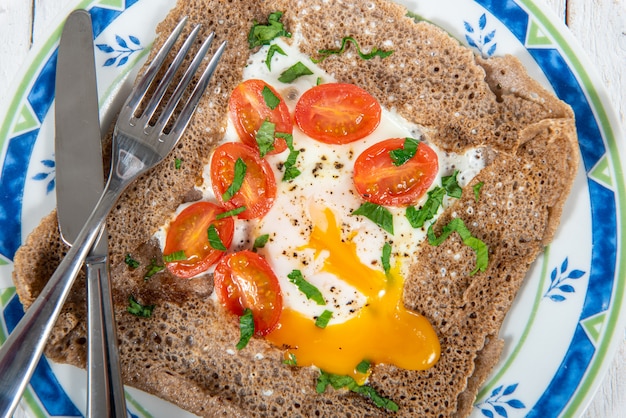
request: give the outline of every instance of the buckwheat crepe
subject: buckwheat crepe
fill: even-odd
[[[229,45],[186,135],[163,164],[138,180],[124,195],[108,219],[111,267],[123,375],[127,384],[149,392],[201,416],[376,416],[388,414],[364,397],[348,391],[327,389],[322,395],[315,392],[318,369],[283,365],[283,351],[256,337],[242,351],[233,350],[239,336],[238,324],[210,297],[214,286],[209,276],[184,281],[164,272],[144,281],[147,266],[162,255],[152,235],[182,202],[199,198],[194,190],[213,147],[225,134],[229,94],[240,81],[250,52],[246,36],[253,22],[265,22],[270,12],[283,11],[282,21],[303,53],[315,57],[319,49],[333,47],[345,36],[353,36],[364,50],[389,44],[395,53],[384,59],[360,60],[356,54],[335,55],[318,64],[340,82],[357,84],[378,99],[383,107],[394,109],[406,119],[421,126],[429,141],[448,151],[460,152],[469,147],[485,147],[488,163],[436,222],[436,233],[454,217],[462,218],[475,237],[483,240],[490,250],[487,270],[470,276],[476,257],[454,232],[440,247],[421,243],[404,288],[404,305],[426,316],[438,333],[442,348],[440,361],[428,371],[409,371],[383,364],[376,365],[367,383],[399,405],[399,416],[440,417],[469,415],[478,389],[499,358],[503,346],[498,331],[532,262],[552,239],[578,165],[577,141],[572,110],[529,77],[517,59],[511,56],[482,59],[433,24],[408,17],[405,8],[382,0],[323,1],[181,0],[158,27],[157,48],[183,15],[215,32],[218,40],[228,39]],[[55,212],[42,221],[15,256],[14,280],[20,299],[26,308],[33,302],[67,250],[59,235]],[[85,288],[82,276],[73,289],[46,349],[46,356],[55,361],[85,367]],[[140,303],[157,305],[151,318],[140,318],[126,312],[131,293]],[[141,265],[132,270],[123,261],[129,252]],[[483,182],[480,199],[475,200],[473,185]],[[177,158],[185,162],[179,170],[174,166]]]

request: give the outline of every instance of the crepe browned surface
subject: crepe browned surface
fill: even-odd
[[[202,416],[374,416],[388,414],[360,395],[343,390],[314,391],[318,370],[284,365],[282,351],[255,337],[241,352],[234,349],[239,337],[238,322],[214,301],[210,276],[181,281],[164,271],[147,280],[143,277],[151,260],[162,256],[151,237],[181,202],[195,198],[194,191],[214,144],[222,138],[226,124],[226,106],[231,91],[240,81],[248,56],[247,34],[254,21],[265,22],[270,11],[284,11],[283,21],[304,54],[315,57],[319,49],[337,47],[345,36],[353,36],[366,51],[373,47],[393,49],[395,53],[384,59],[361,60],[351,48],[343,55],[330,57],[318,64],[339,81],[357,84],[375,96],[382,104],[421,126],[428,140],[453,153],[469,147],[484,147],[489,163],[464,190],[462,197],[443,213],[434,227],[437,234],[451,218],[462,218],[474,236],[483,240],[490,250],[487,270],[471,276],[476,257],[455,232],[439,247],[423,242],[414,256],[414,265],[405,283],[404,303],[430,320],[440,337],[442,352],[439,362],[427,371],[407,371],[385,364],[376,365],[367,383],[400,406],[397,415],[427,417],[466,416],[470,411],[478,389],[500,357],[503,344],[497,333],[531,264],[553,236],[579,162],[572,110],[531,79],[515,57],[481,59],[434,25],[408,17],[402,7],[382,1],[354,2],[312,1],[181,1],[158,28],[157,47],[183,15],[215,32],[217,40],[229,39],[227,51],[184,138],[163,164],[138,180],[121,199],[108,220],[112,276],[123,373],[126,383],[154,394]],[[66,251],[60,239],[54,212],[38,226],[15,256],[14,280],[21,300],[28,308]],[[45,352],[52,360],[85,366],[85,302],[83,278],[75,286]],[[140,318],[125,312],[130,294],[143,304],[156,305],[151,318]],[[129,252],[141,265],[132,270],[123,261]],[[477,200],[473,188],[479,181],[484,183]],[[180,169],[175,168],[176,158],[183,161]]]

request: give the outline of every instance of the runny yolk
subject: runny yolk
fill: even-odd
[[[353,286],[366,297],[367,302],[354,316],[342,323],[331,324],[324,328],[316,327],[315,320],[289,308],[284,308],[278,326],[266,338],[276,346],[286,348],[285,358],[295,358],[298,366],[315,366],[329,373],[352,376],[361,384],[368,377],[357,372],[355,368],[363,359],[372,363],[384,363],[410,370],[424,370],[434,365],[440,357],[440,346],[438,338],[433,328],[426,318],[419,314],[404,308],[402,301],[403,280],[397,268],[392,268],[392,272],[388,275],[363,264],[358,256],[355,243],[342,239],[331,209],[324,209],[325,222],[316,222],[306,248],[314,249],[317,255],[326,250],[329,254],[321,268]],[[326,306],[328,310],[332,311],[332,306]]]

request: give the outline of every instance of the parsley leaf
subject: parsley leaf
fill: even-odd
[[[241,206],[222,213],[216,215],[215,219],[218,220],[223,219],[229,217],[238,215],[243,212],[247,209],[246,206]]]
[[[167,263],[186,260],[188,258],[185,254],[184,250],[180,250],[173,253],[165,255],[163,255],[163,259],[165,263]]]
[[[368,360],[363,360],[356,366],[355,370],[360,373],[365,374],[369,371],[371,364]]]
[[[476,253],[476,268],[470,272],[470,275],[474,275],[479,271],[484,272],[488,265],[488,247],[483,241],[473,236],[461,218],[455,218],[443,227],[440,237],[436,237],[432,224],[427,231],[428,240],[429,244],[437,246],[444,242],[452,232],[457,232],[463,241],[463,243],[473,249]]]
[[[391,267],[390,264],[390,260],[392,249],[391,245],[387,242],[385,242],[383,246],[381,260],[384,271],[386,275],[389,275]]]
[[[227,251],[227,247],[224,244],[219,235],[216,227],[212,223],[207,230],[207,234],[209,243],[211,247],[217,250],[223,251]]]
[[[182,159],[176,158],[175,161],[175,169],[177,170],[181,168],[182,164]]]
[[[266,58],[265,62],[267,67],[270,72],[271,70],[271,61],[275,53],[278,53],[284,56],[288,55],[277,45],[276,44],[272,44],[269,49]]]
[[[395,166],[400,166],[404,164],[414,157],[417,151],[417,148],[419,144],[419,141],[415,139],[406,137],[402,148],[396,149],[389,151],[390,156]]]
[[[279,37],[291,37],[291,34],[284,29],[284,25],[279,21],[282,17],[283,13],[279,11],[271,13],[268,17],[268,23],[266,26],[255,21],[249,32],[248,36],[249,48],[252,49],[258,46],[269,45],[272,40]]]
[[[275,124],[266,120],[261,124],[258,130],[255,137],[257,144],[259,148],[260,157],[263,158],[266,154],[274,149],[275,133]]]
[[[475,201],[478,201],[480,197],[480,192],[484,184],[484,182],[482,181],[477,183],[473,186],[473,189]]]
[[[393,225],[393,216],[391,212],[386,208],[380,205],[373,203],[369,202],[365,202],[356,210],[352,212],[352,215],[361,215],[369,219],[375,223],[386,231],[393,235],[394,234]]]
[[[318,60],[312,60],[316,63],[319,63],[331,55],[339,55],[345,52],[348,43],[353,43],[355,46],[358,54],[361,59],[367,60],[371,59],[377,56],[382,59],[387,57],[391,55],[394,51],[390,50],[382,50],[374,46],[369,53],[363,53],[357,41],[351,36],[347,36],[342,39],[342,43],[340,49],[326,49],[318,50],[318,52],[321,56]]]
[[[286,70],[279,76],[278,80],[284,83],[291,83],[296,79],[302,76],[311,75],[314,73],[300,61],[295,64]]]
[[[449,176],[442,177],[442,185],[445,190],[447,195],[459,199],[462,195],[462,189],[459,185],[457,181],[457,176],[459,172],[458,170],[455,170],[453,174]]]
[[[285,141],[289,150],[289,154],[286,160],[283,165],[285,170],[282,181],[288,181],[293,179],[299,176],[301,172],[295,165],[300,152],[294,148],[293,143],[293,136],[290,134],[284,133],[276,133],[276,137],[283,138]]]
[[[332,311],[328,310],[325,310],[316,318],[315,325],[320,328],[325,328],[328,324],[333,315]]]
[[[246,165],[242,158],[238,158],[235,163],[234,170],[234,177],[232,182],[228,189],[223,193],[222,198],[223,202],[229,201],[237,192],[241,187],[243,183],[247,169]]]
[[[268,85],[264,86],[261,93],[266,105],[272,110],[273,110],[280,104],[280,100],[268,86],[266,86]]]
[[[127,307],[127,312],[136,316],[148,318],[152,315],[152,311],[153,311],[156,305],[147,305],[145,306],[139,303],[131,293],[128,300],[129,304]]]
[[[132,257],[130,253],[127,253],[124,260],[128,267],[132,269],[137,269],[135,268],[139,267],[140,263]]]
[[[354,379],[350,376],[331,374],[321,370],[316,385],[316,391],[319,393],[323,393],[328,385],[330,385],[335,389],[345,388],[351,391],[362,395],[371,399],[376,406],[395,412],[399,409],[398,405],[390,399],[383,397],[373,388],[367,385],[358,385]]]
[[[265,246],[269,239],[269,234],[265,234],[256,238],[254,242],[253,247],[255,249],[259,248],[263,248]]]
[[[246,347],[249,341],[253,335],[255,331],[254,322],[252,312],[250,308],[246,308],[243,314],[240,318],[240,322],[239,326],[240,330],[240,338],[236,346],[237,350],[241,350]]]
[[[315,301],[319,305],[326,305],[326,301],[323,296],[319,289],[306,280],[304,278],[300,270],[292,270],[287,276],[290,282],[297,286],[300,291],[309,299]]]
[[[283,364],[289,365],[292,366],[297,366],[297,362],[296,357],[294,353],[289,353],[288,356],[288,358],[283,360]]]
[[[146,272],[144,276],[144,280],[148,280],[149,279],[156,274],[164,270],[166,266],[160,265],[158,265],[156,259],[152,259],[150,264],[149,264]]]

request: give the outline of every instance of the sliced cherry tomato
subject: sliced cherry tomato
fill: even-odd
[[[261,336],[266,335],[276,327],[282,311],[282,294],[278,280],[267,261],[256,253],[247,250],[229,254],[220,260],[216,267],[214,275],[214,282],[217,296],[220,303],[235,315],[241,316],[246,308],[251,309],[255,327],[255,334]]]
[[[363,138],[373,132],[379,124],[381,119],[381,107],[377,100],[366,91],[355,85],[336,83],[330,83],[316,86],[306,91],[301,97],[296,105],[295,112],[295,120],[300,129],[309,136],[319,141],[330,144],[346,144]]]
[[[243,82],[236,87],[232,93],[229,103],[229,115],[242,142],[258,150],[256,135],[263,122],[267,120],[275,124],[275,132],[293,134],[293,123],[287,106],[281,96],[269,85],[261,80],[251,79]],[[268,154],[275,154],[283,152],[287,147],[285,140],[281,138],[275,138],[274,147]],[[266,88],[280,101],[274,109],[269,108],[263,93]]]
[[[405,163],[399,166],[395,166],[389,153],[393,150],[402,149],[405,140],[401,138],[395,138],[380,142],[368,148],[356,158],[354,169],[354,183],[357,190],[364,199],[370,202],[382,205],[395,206],[407,206],[416,202],[428,189],[436,177],[438,170],[438,156],[429,146],[420,141],[415,155]]]
[[[263,217],[270,209],[274,201],[277,189],[273,172],[267,161],[260,158],[258,151],[242,143],[227,142],[219,146],[215,151],[212,158],[210,173],[213,190],[218,200],[223,204],[226,209],[230,210],[246,206],[246,210],[237,215],[242,219],[251,219]],[[236,161],[240,158],[245,162],[246,170],[242,185],[238,191],[228,200],[223,200],[223,195],[229,188],[235,179],[235,169]]]
[[[224,255],[224,251],[215,248],[209,243],[208,230],[211,225],[215,226],[217,233],[225,247],[229,247],[233,239],[234,227],[234,221],[232,217],[216,220],[217,215],[224,212],[224,208],[209,202],[197,202],[184,209],[170,225],[167,234],[165,247],[163,252],[165,256],[171,255],[183,251],[185,256],[184,260],[167,262],[166,267],[175,275],[182,278],[188,278],[203,272],[216,262]]]

